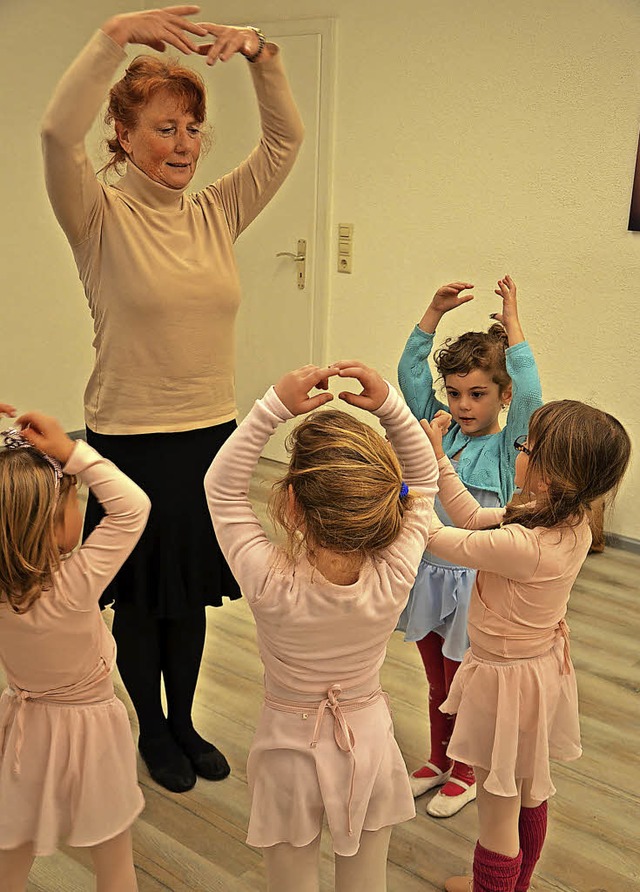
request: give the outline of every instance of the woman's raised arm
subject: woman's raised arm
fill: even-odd
[[[79,244],[89,237],[99,215],[101,188],[85,149],[85,139],[103,104],[115,72],[126,58],[124,46],[131,43],[146,45],[158,50],[170,45],[186,53],[198,52],[188,33],[204,36],[205,30],[183,17],[200,11],[198,6],[175,6],[163,9],[120,15],[108,19],[90,40],[61,78],[46,109],[41,130],[47,192],[55,214],[72,247]]]

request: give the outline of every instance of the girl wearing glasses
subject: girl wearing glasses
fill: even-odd
[[[526,432],[531,413],[543,403],[535,361],[518,319],[515,284],[508,275],[498,282],[496,293],[503,299],[502,313],[493,315],[501,324],[492,325],[488,332],[466,332],[455,340],[448,339],[435,355],[435,364],[446,388],[448,407],[436,398],[428,360],[437,326],[444,314],[473,299],[466,291],[474,286],[466,282],[454,282],[439,289],[409,338],[399,364],[398,377],[404,397],[417,420],[432,419],[439,410],[448,409],[454,420],[444,439],[444,449],[458,475],[481,504],[490,507],[505,506],[512,496],[515,458],[514,438]],[[425,551],[410,598],[398,624],[406,639],[417,643],[429,684],[430,753],[428,761],[409,777],[416,798],[433,788],[441,788],[428,804],[426,812],[437,817],[450,817],[477,796],[473,769],[463,762],[450,760],[446,753],[455,720],[439,711],[468,646],[467,615],[475,573],[459,559],[445,560]],[[443,524],[451,523],[437,498],[434,506]],[[509,405],[505,426],[501,431],[500,414]]]
[[[428,548],[442,559],[457,560],[477,571],[468,614],[470,645],[441,710],[457,715],[448,751],[449,757],[473,765],[478,786],[479,839],[474,852],[473,877],[454,877],[444,884],[448,892],[526,892],[544,842],[547,822],[547,800],[555,791],[550,774],[549,759],[574,760],[581,755],[575,675],[569,652],[569,635],[565,617],[570,591],[592,542],[589,524],[590,502],[616,490],[629,463],[630,439],[621,424],[613,416],[571,399],[549,403],[532,413],[527,440],[520,437],[513,444],[517,451],[515,482],[532,501],[503,508],[484,508],[461,483],[443,449],[442,433],[451,417],[444,413],[424,427],[439,460],[440,500],[458,529],[432,525]]]

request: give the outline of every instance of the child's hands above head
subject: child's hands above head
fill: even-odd
[[[502,298],[502,313],[495,313],[491,314],[491,318],[496,320],[504,326],[509,339],[509,347],[526,340],[519,320],[516,295],[516,286],[510,276],[506,275],[503,279],[499,280],[495,293]]]
[[[387,397],[389,390],[388,385],[377,371],[356,360],[344,360],[333,364],[332,368],[342,377],[355,378],[362,386],[362,391],[358,394],[345,391],[339,393],[339,398],[351,405],[373,412],[381,406]]]
[[[461,294],[462,291],[473,288],[474,284],[465,282],[454,282],[442,286],[437,290],[431,302],[431,307],[442,314],[443,314],[461,305],[474,299],[474,294]]]
[[[435,415],[430,423],[427,419],[420,420],[420,423],[428,438],[433,448],[436,458],[439,459],[445,456],[442,443],[444,434],[447,432],[451,424],[452,416],[443,410],[439,410]]]
[[[4,415],[8,417],[14,417],[16,412],[16,408],[9,404],[0,403],[0,416]]]
[[[288,410],[295,416],[304,414],[317,408],[333,399],[332,394],[326,393],[309,396],[309,391],[314,388],[328,390],[328,378],[337,374],[338,370],[331,367],[320,368],[313,365],[308,365],[296,370],[292,371],[282,377],[274,387],[276,394]]]
[[[422,330],[428,333],[434,333],[439,322],[444,314],[461,305],[474,299],[474,294],[461,294],[461,292],[474,287],[473,283],[463,282],[453,282],[439,288],[432,299],[419,325]]]
[[[29,412],[20,416],[17,420],[21,427],[21,433],[34,447],[56,459],[64,466],[69,459],[75,447],[74,441],[69,438],[62,427],[56,419],[45,415],[39,412]]]

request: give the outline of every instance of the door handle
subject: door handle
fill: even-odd
[[[298,264],[297,275],[297,285],[299,290],[303,290],[305,287],[306,261],[306,240],[300,238],[297,243],[297,253],[289,252],[277,252],[275,257],[290,257]]]
[[[278,257],[285,256],[293,258],[295,261],[300,262],[304,261],[306,259],[304,254],[295,254],[292,252],[279,252],[274,256]]]

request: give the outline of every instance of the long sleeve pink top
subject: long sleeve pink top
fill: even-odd
[[[254,151],[235,169],[201,191],[191,194],[156,183],[130,162],[125,173],[114,185],[105,185],[96,176],[85,149],[85,138],[105,99],[116,70],[127,57],[123,49],[99,30],[66,72],[54,92],[43,121],[42,136],[47,191],[56,216],[69,241],[95,325],[95,364],[85,392],[85,422],[96,433],[119,434],[184,431],[221,424],[235,418],[235,319],[240,299],[240,283],[232,244],[272,198],[292,167],[303,137],[303,127],[290,91],[279,54],[249,67],[260,109],[262,136]]]
[[[586,517],[579,525],[529,529],[516,523],[498,527],[504,516],[505,508],[483,508],[462,484],[447,458],[440,459],[439,496],[446,511],[459,529],[435,525],[429,539],[429,549],[438,556],[478,570],[469,608],[468,629],[472,650],[479,656],[491,659],[518,659],[536,656],[548,651],[561,631],[571,590],[591,544],[591,534]]]
[[[391,546],[363,565],[358,581],[351,585],[333,585],[303,557],[292,565],[267,537],[248,500],[249,480],[265,444],[279,425],[292,417],[272,387],[255,406],[217,455],[205,477],[205,490],[219,544],[255,616],[260,654],[265,668],[266,692],[294,699],[304,697],[321,698],[333,684],[340,684],[343,691],[371,691],[379,685],[378,673],[385,657],[387,643],[411,589],[428,534],[436,490],[437,470],[434,454],[420,426],[392,386],[386,400],[377,413],[404,467],[405,480],[418,499],[405,515],[401,533]]]
[[[27,612],[17,615],[6,601],[0,601],[0,658],[9,682],[16,690],[47,699],[68,702],[92,702],[108,695],[103,682],[112,690],[109,675],[115,656],[114,641],[101,616],[98,601],[100,595],[132,550],[144,529],[150,506],[149,498],[136,484],[84,442],[78,442],[64,469],[66,473],[75,475],[92,490],[106,511],[106,516],[77,551],[64,560],[54,576],[52,588],[45,591]]]

